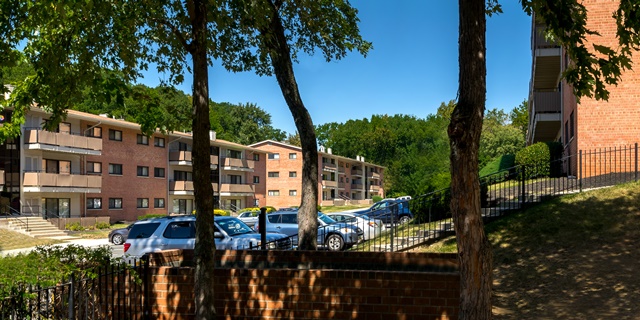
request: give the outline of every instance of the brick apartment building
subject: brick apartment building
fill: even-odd
[[[565,81],[559,81],[562,73],[570,62],[565,50],[553,42],[549,42],[544,38],[545,25],[537,21],[534,14],[532,21],[532,76],[530,88],[529,105],[530,120],[527,139],[528,144],[544,141],[557,141],[562,143],[565,156],[574,155],[580,150],[594,150],[600,148],[620,147],[635,144],[640,136],[640,109],[637,104],[640,93],[640,55],[636,53],[633,57],[634,70],[624,72],[618,85],[609,87],[610,96],[608,101],[599,101],[584,96],[578,104],[569,84]],[[588,27],[601,35],[587,35],[587,48],[591,48],[592,43],[609,46],[613,48],[617,47],[616,31],[617,27],[612,15],[619,5],[619,0],[584,0],[580,2],[587,8]],[[565,161],[565,173],[576,176],[577,171],[577,157],[572,157],[570,161]]]
[[[138,124],[96,115],[69,110],[67,117],[54,132],[43,130],[42,125],[49,117],[48,113],[33,107],[27,115],[19,138],[8,141],[0,146],[0,212],[6,213],[10,211],[31,214],[67,217],[109,216],[111,221],[134,220],[139,216],[146,214],[191,213],[194,209],[194,197],[191,155],[192,135],[184,133],[174,133],[164,134],[157,132],[150,136],[143,135]],[[221,208],[234,210],[246,207],[266,204],[265,193],[266,152],[253,148],[215,138],[215,133],[211,131],[211,174],[215,201]],[[10,110],[4,110],[1,118],[8,122],[12,115]]]
[[[330,205],[346,203],[370,203],[373,196],[384,197],[383,181],[385,167],[365,162],[363,156],[353,159],[332,154],[332,150],[321,148],[318,154],[318,197],[321,205]],[[267,152],[266,173],[266,205],[278,208],[284,207],[299,206],[301,202],[302,168],[302,148],[281,142],[266,140],[249,146]]]

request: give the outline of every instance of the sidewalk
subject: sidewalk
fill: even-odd
[[[106,239],[84,239],[77,238],[71,239],[63,243],[56,244],[53,246],[67,246],[72,244],[84,246],[89,247],[97,247],[103,245],[110,245],[109,241],[105,238]],[[36,248],[34,247],[27,247],[29,248],[24,248],[9,250],[4,250],[0,251],[0,257],[11,255],[16,255],[20,253],[26,253]]]

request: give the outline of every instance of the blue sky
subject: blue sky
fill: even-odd
[[[327,63],[321,54],[302,57],[294,69],[302,98],[316,125],[331,122],[344,122],[350,119],[370,118],[374,114],[407,114],[422,118],[435,113],[440,104],[456,98],[458,82],[458,0],[398,0],[393,2],[378,0],[352,0],[351,4],[359,10],[360,32],[366,40],[373,42],[373,49],[365,58],[354,51],[344,59]],[[531,18],[524,13],[518,0],[501,1],[504,13],[489,17],[487,23],[487,109],[499,108],[508,112],[527,98],[531,71],[531,55],[530,42]],[[252,73],[229,73],[218,64],[210,68],[210,94],[213,102],[254,103],[271,114],[273,126],[289,133],[295,133],[295,124],[274,77],[260,77]],[[141,82],[151,85],[157,85],[157,75],[148,75]],[[191,81],[178,87],[191,95]]]

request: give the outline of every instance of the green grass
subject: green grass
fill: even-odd
[[[36,246],[41,245],[61,243],[62,241],[50,239],[44,239],[34,238],[24,234],[9,230],[5,229],[0,229],[0,250],[8,250],[24,248]]]
[[[87,239],[99,239],[106,238],[111,230],[115,229],[124,228],[130,224],[124,224],[113,224],[110,228],[104,229],[86,230],[69,232],[70,235]]]
[[[349,210],[359,209],[363,209],[371,207],[371,205],[347,205],[343,206],[323,206],[321,211],[324,213],[341,212]]]
[[[518,212],[486,225],[485,230],[493,248],[494,284],[494,319],[602,319],[616,318],[633,319],[640,313],[640,273],[637,268],[640,252],[637,248],[640,238],[640,183],[630,183],[622,185],[559,197]],[[450,237],[419,251],[455,253],[457,249],[454,237]]]

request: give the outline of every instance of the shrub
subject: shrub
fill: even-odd
[[[75,223],[68,223],[65,225],[65,229],[67,230],[74,231],[82,231],[86,229],[78,222],[73,222]]]
[[[95,225],[95,229],[107,229],[111,227],[112,226],[108,223],[104,222],[97,222]]]
[[[243,209],[242,209],[238,212],[239,214],[242,213],[249,211],[260,211],[260,208],[258,207],[248,207]],[[266,212],[269,213],[277,211],[277,208],[270,206],[265,207],[267,208]]]
[[[535,144],[531,145],[520,151],[516,155],[516,164],[526,166],[526,177],[531,178],[547,176],[551,176],[551,162],[561,157],[562,148],[560,144],[556,142],[544,143],[543,141]],[[557,170],[554,165],[554,174],[557,174]]]
[[[479,175],[481,177],[489,175],[498,172],[511,168],[515,166],[515,161],[516,155],[503,155],[495,158],[488,162],[486,166],[481,169]]]
[[[375,195],[372,198],[372,200],[374,203],[383,200],[383,198],[381,196]]]
[[[214,209],[214,215],[225,216],[230,216],[230,212],[225,210],[219,209]]]

